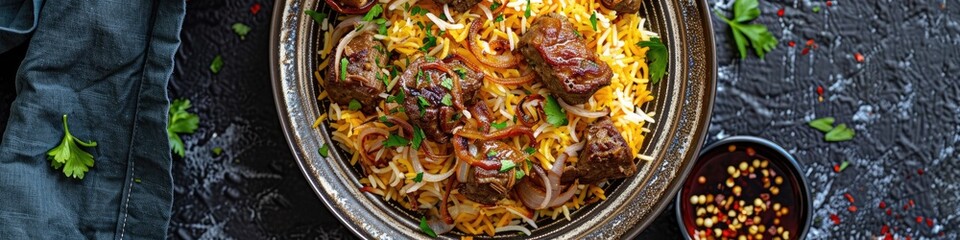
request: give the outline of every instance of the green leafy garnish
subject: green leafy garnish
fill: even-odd
[[[438,237],[437,236],[437,235],[430,227],[427,223],[426,219],[425,217],[421,217],[419,226],[424,233],[434,238]]]
[[[318,149],[318,153],[322,156],[324,157],[328,157],[329,155],[329,144],[325,143],[324,143],[321,148]]]
[[[488,158],[496,156],[498,154],[496,150],[490,150],[486,155]]]
[[[322,24],[323,20],[327,17],[327,14],[325,13],[318,12],[311,10],[307,10],[303,11],[309,16],[318,24]]]
[[[524,149],[524,153],[525,152],[530,155],[534,154],[536,151],[536,149],[532,147],[528,147]]]
[[[437,36],[435,36],[432,32],[432,22],[425,27],[426,38],[425,36],[422,41],[423,44],[419,50],[423,52],[426,52],[437,45]],[[438,33],[437,35],[442,35],[442,33]]]
[[[216,156],[220,156],[222,154],[223,150],[221,147],[216,147],[211,150],[214,155]]]
[[[452,106],[452,96],[449,94],[445,94],[441,100],[441,103],[447,106]]]
[[[418,174],[417,172],[416,178],[415,176],[412,180],[417,183],[422,182],[424,172],[423,174],[423,172],[419,172]]]
[[[554,97],[547,95],[545,103],[547,103],[543,107],[544,112],[547,116],[547,122],[555,126],[560,126],[567,125],[568,122],[565,110],[562,108]]]
[[[422,96],[417,96],[418,98],[418,105],[420,112],[420,116],[422,117],[425,113],[425,109],[430,106],[430,103]]]
[[[412,143],[412,148],[416,150],[418,150],[420,147],[425,135],[422,129],[417,126],[413,126],[414,128]]]
[[[667,50],[665,45],[656,37],[651,37],[649,41],[644,41],[637,43],[638,46],[643,47],[647,47],[646,58],[650,61],[649,70],[651,84],[657,84],[662,78],[665,75],[668,61]]]
[[[510,170],[514,168],[516,165],[513,161],[507,160],[501,160],[501,167],[499,171],[501,172],[505,172]]]
[[[527,0],[527,3],[524,15],[527,18],[531,17],[532,14],[531,9],[531,1],[529,0]]]
[[[82,150],[80,146],[91,148],[97,146],[96,141],[91,141],[85,142],[72,135],[69,129],[67,121],[67,115],[63,115],[62,122],[63,122],[64,136],[60,144],[47,152],[47,157],[51,162],[51,166],[56,169],[62,169],[65,176],[79,179],[83,179],[85,173],[89,171],[89,168],[94,166],[94,158],[91,154]]]
[[[397,91],[397,93],[396,95],[388,96],[386,100],[388,102],[394,102],[400,104],[402,104],[405,100],[405,94],[402,92],[404,91]]]
[[[497,16],[494,21],[494,22],[498,23],[504,21],[505,19],[504,15],[500,14],[502,15]]]
[[[758,24],[748,24],[747,22],[754,20],[761,14],[757,0],[737,0],[734,4],[734,17],[732,20],[725,17],[718,11],[714,12],[731,27],[734,39],[740,53],[741,58],[745,59],[747,55],[746,46],[752,45],[756,54],[761,58],[768,52],[777,46],[778,41],[768,30],[766,26]],[[748,45],[747,38],[751,42]]]
[[[822,9],[818,6],[814,6],[812,9],[812,12],[816,13],[820,13],[818,12]]]
[[[497,2],[493,2],[490,7],[490,10],[493,11],[494,11],[501,6],[501,3]]]
[[[454,68],[454,72],[462,79],[466,78],[467,72],[467,71],[465,68],[459,67],[455,69]],[[451,88],[452,86],[452,79],[451,81]]]
[[[518,179],[522,179],[525,175],[525,172],[523,170],[517,169],[519,170],[515,171],[515,179],[520,180]]]
[[[383,11],[383,7],[379,4],[376,4],[370,9],[362,19],[364,21],[369,22],[373,20],[377,17],[380,16]]]
[[[361,109],[362,106],[360,102],[355,99],[353,99],[349,102],[348,109],[351,110],[356,111],[360,109]]]
[[[597,24],[598,20],[597,15],[595,10],[591,15],[590,19],[591,25],[594,31],[598,31],[598,27]]]
[[[851,140],[855,135],[854,130],[847,128],[846,124],[840,124],[828,132],[826,134],[824,139],[829,142],[833,142],[846,141]]]
[[[498,122],[500,123],[495,122],[491,123],[491,127],[492,126],[498,130],[501,130],[507,127],[507,122],[505,121],[503,122]]]
[[[387,140],[384,141],[384,146],[387,147],[395,147],[406,146],[409,144],[409,140],[407,140],[407,139],[394,134],[390,134],[387,139]]]
[[[809,122],[808,123],[809,126],[819,130],[825,133],[829,132],[834,129],[833,125],[835,121],[836,120],[832,117],[824,117],[826,118],[821,118],[813,120]]]
[[[848,166],[849,168],[849,163],[848,161],[844,161],[840,164],[839,169],[840,173],[841,172],[845,170]]]
[[[191,102],[186,99],[176,99],[171,104],[169,108],[169,115],[167,131],[169,145],[173,152],[181,157],[185,157],[185,147],[182,140],[178,134],[191,134],[198,128],[199,118],[196,114],[190,113],[186,111],[191,107]]]
[[[440,83],[442,87],[449,89],[447,90],[452,90],[453,86],[453,82],[451,78],[443,78]]]
[[[222,57],[218,53],[212,61],[210,67],[209,67],[212,73],[216,74],[220,73],[219,72],[222,68],[224,63]]]
[[[139,178],[134,178],[134,182],[136,183],[140,183],[143,181]]]
[[[346,79],[347,75],[347,67],[349,64],[349,60],[345,57],[340,60],[340,80],[343,81]]]
[[[241,40],[245,39],[245,37],[249,32],[251,29],[250,27],[242,23],[236,23],[232,25],[232,28],[237,35],[241,38]]]

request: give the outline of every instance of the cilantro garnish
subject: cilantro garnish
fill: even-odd
[[[412,126],[414,127],[412,143],[412,148],[416,150],[418,150],[420,147],[425,135],[422,129],[417,126]]]
[[[222,154],[223,150],[221,147],[216,147],[211,150],[214,155],[216,156],[220,156]]]
[[[376,4],[368,11],[362,19],[364,21],[365,21],[369,22],[373,20],[377,17],[380,16],[383,11],[383,7],[379,4]]]
[[[422,117],[425,113],[425,109],[430,106],[430,103],[422,96],[417,96],[418,101],[418,105],[420,112],[420,116]]]
[[[598,31],[598,27],[597,24],[598,20],[596,11],[594,11],[591,15],[590,19],[591,25],[593,29],[595,32]]]
[[[853,129],[847,128],[846,124],[841,124],[836,127],[831,130],[832,131],[827,132],[824,139],[829,142],[833,142],[846,141],[853,139],[855,133]]]
[[[504,21],[505,19],[504,15],[501,14],[495,18],[494,22],[498,23]]]
[[[497,155],[498,154],[496,150],[491,150],[485,155],[488,157],[493,157]]]
[[[525,151],[526,153],[531,155],[535,153],[536,151],[536,149],[531,147],[528,147],[524,149],[524,153]]]
[[[490,10],[493,11],[494,11],[502,5],[498,2],[493,2],[490,7]]]
[[[405,146],[409,144],[409,140],[407,140],[407,139],[394,134],[390,134],[387,139],[387,140],[384,141],[384,146],[387,147],[396,147]]]
[[[449,94],[445,94],[441,100],[441,103],[447,106],[452,106],[452,96]]]
[[[328,157],[329,155],[329,144],[325,143],[324,143],[321,148],[318,149],[318,153],[322,156],[324,157]]]
[[[242,39],[240,40],[244,40],[246,35],[248,34],[251,29],[250,27],[242,23],[236,23],[232,25],[232,28],[237,35]]]
[[[79,179],[83,179],[85,173],[89,171],[89,168],[94,166],[94,158],[91,154],[82,150],[80,146],[91,148],[97,146],[96,141],[91,141],[85,142],[72,135],[69,129],[67,121],[67,115],[63,115],[62,122],[63,122],[64,136],[60,144],[47,152],[47,157],[51,162],[51,166],[56,169],[62,169],[65,176]]]
[[[501,130],[507,127],[507,122],[505,121],[503,122],[498,122],[500,123],[495,122],[491,123],[491,127],[492,126],[498,130]]]
[[[349,64],[349,60],[345,57],[340,60],[341,61],[340,66],[340,80],[343,81],[346,79],[347,75],[347,65]]]
[[[719,11],[715,11],[718,17],[728,24],[732,30],[734,39],[740,53],[741,58],[745,59],[747,55],[746,45],[752,45],[756,54],[761,58],[768,52],[777,46],[778,41],[768,30],[766,26],[759,24],[748,24],[747,22],[751,21],[757,18],[761,12],[758,6],[758,0],[736,0],[733,7],[734,13],[734,17],[732,20],[725,17]],[[751,42],[748,44],[747,39]]]
[[[499,171],[501,172],[505,172],[510,170],[514,168],[516,165],[513,161],[507,160],[501,160],[501,167]]]
[[[651,84],[657,84],[662,78],[666,72],[667,64],[669,60],[667,54],[667,50],[664,44],[657,37],[653,37],[648,41],[644,41],[637,43],[638,46],[643,47],[647,47],[646,57],[650,63],[650,78]]]
[[[191,134],[198,128],[199,118],[196,114],[190,113],[186,111],[191,107],[191,102],[186,99],[177,99],[172,102],[169,108],[169,115],[167,131],[169,145],[173,152],[181,157],[185,157],[185,149],[183,141],[178,134]]]
[[[218,74],[220,70],[221,70],[224,63],[222,57],[218,53],[212,61],[210,67],[209,67],[212,73],[217,74]]]
[[[419,226],[424,233],[434,238],[438,237],[437,236],[437,235],[430,227],[427,223],[426,219],[425,217],[421,217]]]
[[[808,123],[809,126],[819,130],[825,133],[829,132],[834,128],[833,125],[835,121],[836,120],[832,117],[824,117],[826,118],[821,118],[813,120],[809,122]]]
[[[527,18],[531,17],[532,14],[531,9],[531,1],[529,0],[527,0],[527,3],[524,15]]]
[[[520,180],[518,179],[522,179],[525,175],[525,172],[523,170],[517,169],[519,170],[515,171],[515,179]]]
[[[432,32],[432,23],[429,23],[425,28],[426,37],[422,40],[423,45],[422,46],[419,50],[423,51],[421,52],[426,52],[437,45],[437,36],[435,36]],[[436,35],[442,35],[442,32],[440,32]]]
[[[412,180],[417,183],[422,182],[424,172],[423,174],[423,172],[419,172],[418,174],[417,172],[416,178],[415,176]]]
[[[325,13],[318,12],[311,10],[305,10],[304,12],[314,20],[317,24],[321,24],[323,21],[327,16],[327,14]]]
[[[440,85],[450,90],[452,90],[453,86],[453,82],[451,78],[444,78],[443,80],[442,78]]]
[[[552,96],[546,96],[545,104],[543,107],[544,112],[547,116],[547,122],[555,126],[560,126],[567,125],[568,122],[565,110],[560,106],[556,99]]]
[[[361,109],[362,106],[360,102],[355,99],[353,99],[349,102],[348,109],[351,110],[356,111],[360,109]]]
[[[841,172],[845,170],[845,169],[849,167],[849,165],[850,165],[848,161],[844,161],[840,164],[839,169],[840,173]]]

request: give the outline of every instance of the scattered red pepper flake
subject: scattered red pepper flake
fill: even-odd
[[[788,46],[793,47],[795,47],[796,43],[793,41],[789,41],[788,44]]]
[[[811,48],[804,48],[801,53],[803,55],[807,55],[809,53],[810,49]]]
[[[844,196],[850,203],[854,203],[854,199],[852,195],[848,193],[845,193]]]
[[[830,214],[830,219],[832,220],[835,225],[839,225],[840,224],[840,220],[839,216],[838,216],[835,214]]]
[[[912,239],[911,236],[906,236],[906,240],[911,240]]]
[[[778,17],[783,17],[785,13],[785,9],[784,8],[780,8],[782,9],[779,9],[777,13]]]
[[[883,201],[882,200],[879,204],[879,208],[881,209],[885,209],[886,207],[886,203]]]
[[[851,212],[855,212],[857,211],[857,207],[852,205],[848,207],[848,210]]]
[[[929,227],[933,227],[933,220],[931,218],[927,218],[926,221],[926,225]]]
[[[917,223],[922,223],[924,218],[921,216],[917,216],[916,219]]]
[[[854,54],[854,57],[856,61],[861,63],[864,62],[864,56],[860,53],[859,52]]]
[[[886,215],[890,216],[891,214],[892,216],[892,209],[887,209],[886,211]]]
[[[821,96],[824,94],[824,90],[822,86],[818,86],[816,90],[817,94]]]
[[[910,207],[914,207],[915,206],[914,201],[913,199],[909,199],[908,203]]]
[[[834,172],[839,173],[840,171],[840,166],[839,164],[835,164],[833,168]]]
[[[810,40],[807,40],[806,44],[807,46],[811,46],[814,45],[814,40],[812,39],[808,39]]]
[[[893,240],[893,238],[891,234],[889,233],[887,233],[884,238],[884,240]]]
[[[262,7],[260,3],[254,3],[249,9],[252,14],[255,15],[260,11]]]
[[[832,1],[828,1],[830,0],[826,1],[826,6],[830,7],[831,5],[832,7]]]
[[[924,172],[923,168],[921,168],[917,170],[918,175],[923,175],[924,173]]]
[[[881,234],[885,235],[889,233],[889,226],[885,224],[884,224],[881,229]]]
[[[752,147],[747,147],[746,152],[748,156],[754,156],[756,152],[755,151]]]

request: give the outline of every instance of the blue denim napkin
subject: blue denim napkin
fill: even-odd
[[[26,40],[29,46],[16,78],[17,98],[12,104],[7,127],[0,143],[0,239],[165,239],[172,204],[171,158],[165,130],[168,104],[166,86],[172,72],[175,53],[180,43],[179,34],[185,9],[185,1],[141,0],[121,1],[64,0],[58,1],[27,0],[0,0],[0,53]],[[97,141],[99,146],[86,150],[94,155],[95,164],[82,180],[65,177],[62,171],[53,169],[45,153],[58,145],[63,136],[61,117],[68,114],[71,134],[81,139]]]

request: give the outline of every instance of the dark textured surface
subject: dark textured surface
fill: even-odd
[[[898,240],[907,237],[957,239],[960,222],[960,159],[960,15],[960,5],[942,0],[909,1],[837,0],[829,8],[824,1],[762,1],[759,22],[765,24],[782,43],[762,61],[753,55],[740,61],[725,24],[715,19],[719,67],[718,92],[708,143],[731,135],[756,135],[784,145],[801,162],[814,191],[815,219],[809,239],[843,238],[863,239],[878,236],[885,223]],[[187,157],[174,159],[175,201],[170,237],[177,239],[351,238],[351,234],[329,213],[309,187],[292,159],[279,126],[271,93],[268,57],[269,27],[272,1],[188,1],[183,40],[170,88],[171,97],[191,99],[202,120],[197,133],[183,137],[187,145]],[[858,131],[853,142],[823,143],[822,134],[804,125],[809,119],[832,116]],[[0,54],[0,127],[6,119],[8,107],[14,96],[12,77],[16,67],[7,64],[17,53]],[[639,238],[670,239],[680,238],[672,205]],[[238,21],[251,26],[252,32],[242,41],[229,27]],[[226,62],[219,75],[209,72],[209,62],[220,53]],[[711,1],[711,6],[728,12],[733,0]],[[834,173],[832,167],[846,160],[852,165],[842,173]],[[824,102],[817,102],[816,86],[824,86]],[[803,54],[808,39],[813,39],[818,47]],[[256,2],[263,6],[256,16],[249,9]],[[889,216],[878,206],[882,200],[891,211]],[[210,151],[217,146],[225,150],[220,157]],[[866,59],[860,64],[853,57],[859,51]],[[829,218],[835,213],[842,222],[836,226]],[[842,196],[850,193],[856,201],[852,204]],[[858,206],[857,212],[847,211],[850,204]],[[782,7],[786,14],[781,18],[775,14]],[[819,14],[811,11],[819,5]]]

